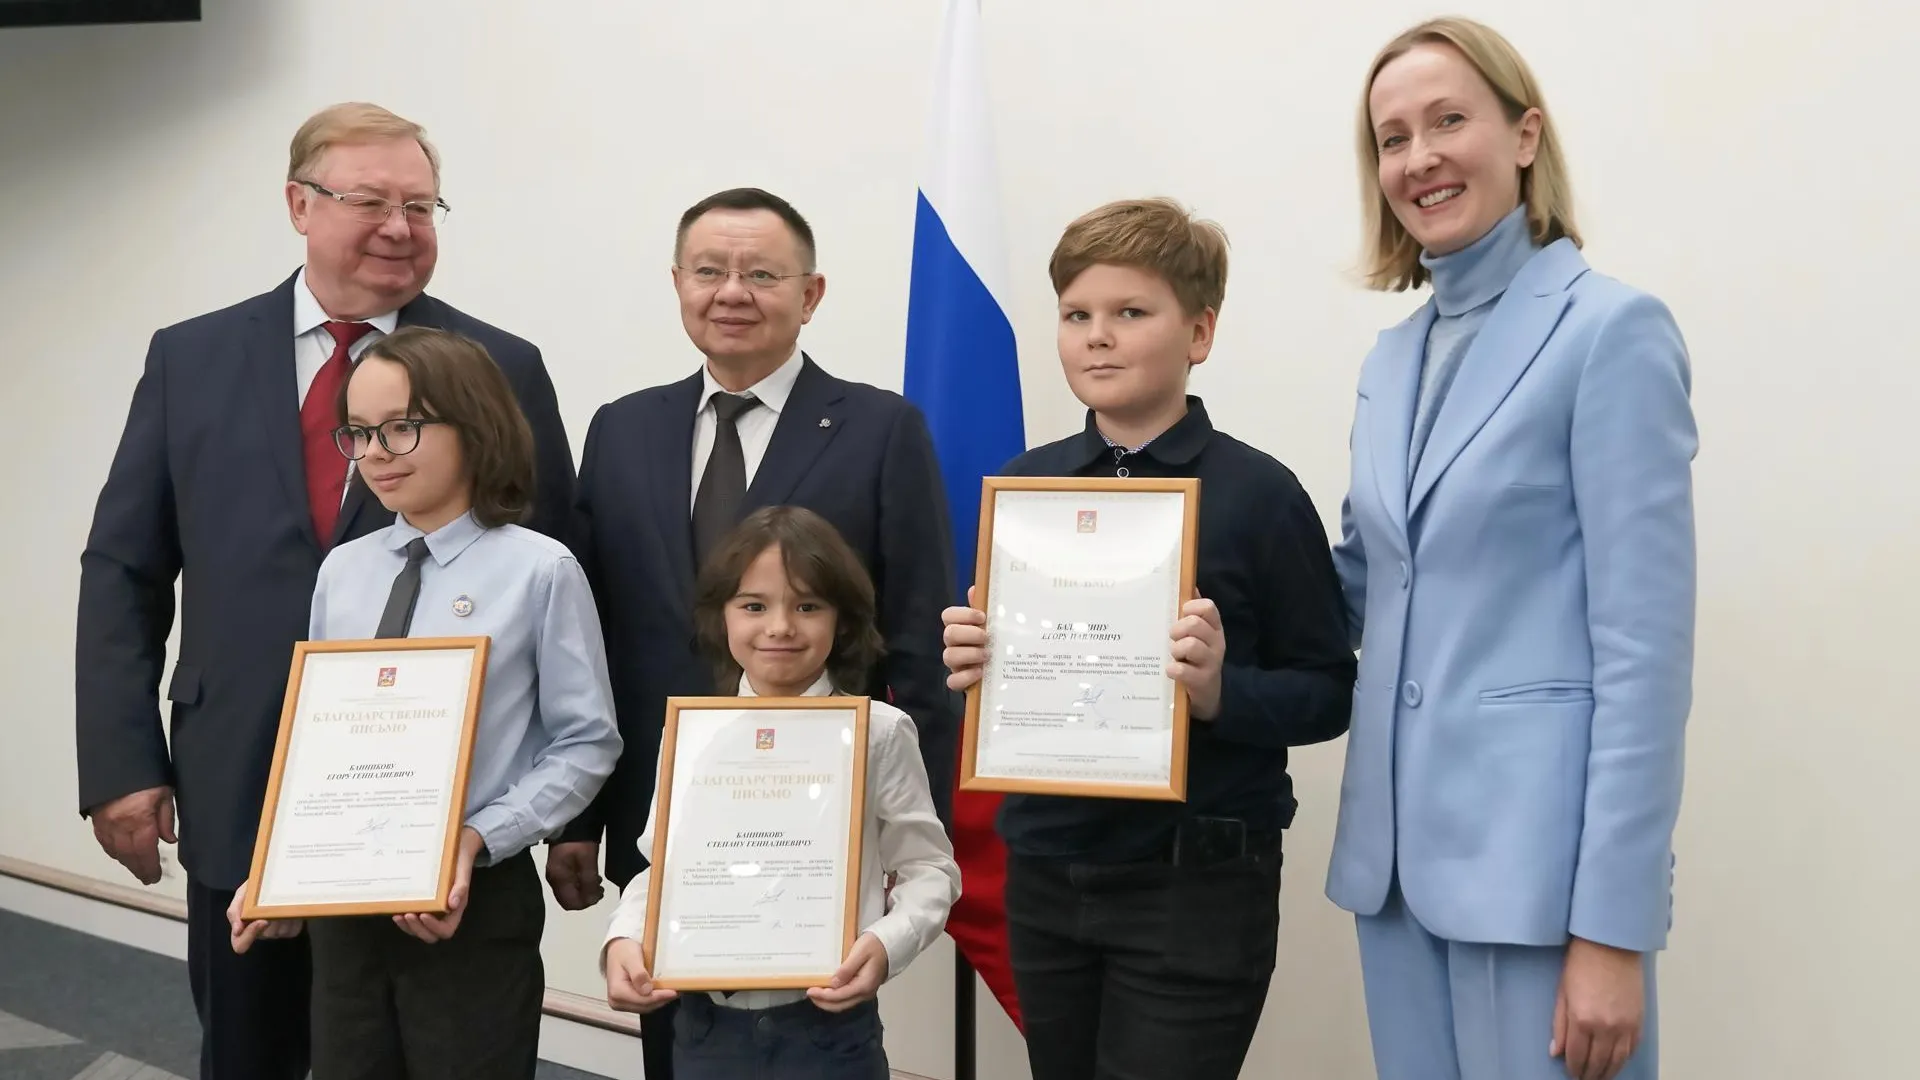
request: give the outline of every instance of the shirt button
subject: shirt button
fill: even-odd
[[[1402,686],[1401,690],[1403,701],[1410,707],[1418,707],[1422,699],[1422,693],[1421,688],[1417,682],[1409,680]]]
[[[1403,560],[1399,564],[1400,583],[1403,589],[1407,588],[1410,582],[1410,568],[1407,562]]]

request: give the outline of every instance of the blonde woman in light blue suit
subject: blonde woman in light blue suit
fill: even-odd
[[[1654,960],[1670,930],[1671,839],[1681,800],[1684,725],[1690,708],[1695,592],[1690,468],[1697,441],[1685,344],[1667,308],[1654,297],[1590,269],[1579,251],[1564,160],[1531,72],[1509,43],[1484,25],[1451,18],[1418,25],[1383,49],[1369,73],[1358,132],[1370,227],[1371,285],[1384,289],[1433,288],[1414,315],[1383,333],[1362,368],[1352,435],[1352,477],[1336,553],[1360,664],[1328,895],[1356,919],[1376,1065],[1381,1080],[1645,1080],[1657,1074]]]

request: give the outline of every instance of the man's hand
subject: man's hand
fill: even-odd
[[[645,966],[641,942],[632,939],[620,938],[608,944],[605,958],[608,1000],[610,1007],[618,1011],[645,1014],[652,1012],[678,997],[675,991],[655,988]]]
[[[1574,1080],[1611,1080],[1618,1075],[1637,1048],[1644,1031],[1644,979],[1641,954],[1575,938],[1569,944],[1556,1003],[1550,1053],[1563,1058],[1567,1074]]]
[[[243,921],[242,909],[248,884],[244,881],[236,891],[227,911],[230,928],[230,945],[235,953],[243,954],[249,950],[255,940],[262,939],[270,940],[291,938],[299,935],[303,931],[304,920],[294,919]]]
[[[845,1011],[864,1001],[873,999],[884,981],[889,967],[889,962],[883,944],[871,933],[862,933],[827,987],[815,987],[807,990],[807,994],[817,1007],[829,1012]]]
[[[483,846],[483,839],[477,831],[469,827],[461,829],[454,881],[449,893],[448,910],[444,915],[410,913],[392,916],[395,924],[406,933],[430,944],[450,939],[458,929],[467,903],[472,870],[479,851]]]
[[[89,813],[96,839],[104,851],[126,868],[145,885],[154,885],[162,879],[158,843],[176,844],[173,792],[170,786],[161,786],[132,793],[92,808]]]
[[[564,910],[572,911],[590,908],[599,902],[604,893],[599,867],[599,843],[595,841],[572,841],[550,844],[547,851],[546,878],[557,901]]]
[[[950,672],[946,685],[953,691],[965,691],[980,680],[987,656],[986,612],[973,607],[954,606],[943,610],[943,662]],[[975,588],[970,586],[967,594],[969,606],[975,603]]]
[[[1209,721],[1218,715],[1221,690],[1221,667],[1225,653],[1224,631],[1219,611],[1213,601],[1202,598],[1189,601],[1181,608],[1181,617],[1171,629],[1173,662],[1166,668],[1166,674],[1187,688],[1191,713],[1196,720]]]

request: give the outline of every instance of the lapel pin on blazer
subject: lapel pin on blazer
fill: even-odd
[[[818,426],[823,429],[831,427],[831,419],[824,417],[820,419]]]
[[[464,594],[457,597],[451,605],[454,616],[464,618],[470,616],[474,609],[474,604],[470,597]]]

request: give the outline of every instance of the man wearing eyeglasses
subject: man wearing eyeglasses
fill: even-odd
[[[527,526],[563,539],[574,485],[573,463],[549,378],[537,348],[423,293],[436,265],[438,230],[449,210],[440,196],[439,158],[420,127],[378,106],[356,103],[330,107],[309,119],[292,139],[286,197],[293,228],[305,238],[305,264],[273,291],[155,333],[83,552],[76,655],[79,804],[103,849],[148,886],[161,880],[158,841],[176,842],[188,879],[190,981],[203,1032],[200,1080],[299,1080],[307,1073],[310,964],[305,937],[260,942],[242,956],[230,948],[225,912],[234,890],[248,875],[293,644],[305,635],[319,563],[331,548],[391,522],[335,444],[336,402],[358,356],[378,337],[408,324],[455,330],[484,344],[508,377],[534,431],[538,464],[536,507]],[[155,700],[174,618],[176,578],[182,590],[179,654],[167,687],[173,723],[164,732]]]
[[[826,294],[811,227],[789,202],[750,187],[720,192],[686,210],[677,228],[673,274],[684,329],[705,360],[698,371],[675,383],[639,391],[600,408],[583,446],[574,547],[592,584],[602,621],[624,754],[597,801],[550,850],[546,872],[559,902],[568,910],[591,906],[602,894],[598,855],[604,833],[606,876],[622,888],[646,865],[636,846],[653,792],[667,697],[719,692],[693,648],[692,595],[697,568],[723,536],[747,514],[766,505],[803,505],[833,522],[873,575],[886,655],[869,686],[838,689],[891,700],[913,718],[939,811],[948,817],[958,721],[957,702],[944,683],[940,611],[951,602],[955,575],[944,490],[927,426],[918,410],[898,394],[831,376],[799,347],[799,335]],[[647,1080],[669,1080],[672,1005],[642,1018]]]

